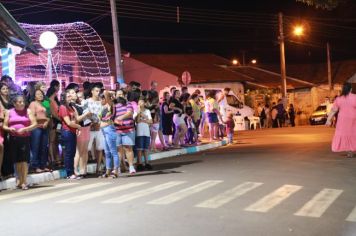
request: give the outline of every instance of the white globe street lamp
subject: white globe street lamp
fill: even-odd
[[[48,31],[44,31],[40,36],[39,41],[41,46],[48,51],[47,65],[49,81],[53,80],[52,79],[52,56],[51,49],[55,48],[58,42],[58,38],[54,32]]]

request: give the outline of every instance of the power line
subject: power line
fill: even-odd
[[[38,7],[44,5],[50,4],[50,3],[58,0],[51,0],[47,2],[37,3],[39,4],[24,7],[11,10],[13,11],[11,12],[18,11],[19,11],[31,8]]]
[[[256,28],[276,28],[276,16],[271,14],[245,13],[206,9],[181,8],[181,24],[188,24],[231,27],[249,27],[253,26]],[[147,20],[161,22],[175,22],[176,17],[173,6],[164,5],[165,12],[161,8],[157,13],[155,7],[163,8],[163,4],[150,4],[131,1],[120,0],[119,2],[123,7],[118,12],[120,18],[134,19],[139,20]],[[28,4],[37,4],[36,6],[45,10],[37,11],[37,13],[50,11],[61,10],[66,9],[66,11],[83,13],[88,14],[97,14],[99,13],[108,14],[110,9],[104,4],[97,1],[89,0],[85,0],[85,2],[72,2],[64,0],[57,0],[57,3],[51,4],[51,7],[43,6],[49,2],[38,4],[39,1],[29,0],[18,0],[17,3]],[[312,26],[314,25],[324,26],[324,29],[318,30],[318,26],[313,30],[316,34],[328,37],[340,38],[339,33],[345,33],[344,31],[338,32],[342,29],[356,29],[352,27],[314,22],[310,22]],[[290,16],[286,16],[286,22],[292,22],[296,17]],[[21,14],[20,16],[36,13],[32,11],[33,12]],[[217,17],[222,13],[225,17]],[[141,9],[135,9],[135,7],[139,7]],[[209,15],[205,15],[208,13],[212,13]],[[68,6],[69,3],[73,4]]]

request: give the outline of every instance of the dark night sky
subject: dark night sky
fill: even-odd
[[[356,7],[356,0],[348,0],[332,11],[316,9],[293,0],[278,0],[214,1],[210,0],[202,1],[191,1],[178,0],[174,1],[154,0],[141,1],[137,0],[118,0],[117,4],[119,19],[119,26],[122,48],[133,53],[214,53],[228,58],[241,57],[241,51],[245,50],[247,59],[256,58],[262,63],[279,62],[279,48],[277,42],[278,27],[277,22],[277,12],[282,11],[285,16],[285,33],[289,34],[291,23],[307,19],[308,29],[307,36],[302,39],[290,38],[286,43],[286,52],[287,62],[302,63],[321,62],[325,61],[325,48],[326,42],[330,42],[332,46],[332,60],[355,59],[356,55],[356,18],[353,18]],[[106,41],[112,42],[109,0],[84,0],[69,4],[70,0],[3,0],[3,4],[15,17],[20,22],[45,24],[78,21],[84,21],[90,23]],[[180,7],[181,13],[181,22],[177,24],[175,10],[176,5]],[[141,19],[132,19],[134,17]]]

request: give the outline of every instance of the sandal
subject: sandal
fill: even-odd
[[[116,173],[115,173],[111,173],[109,177],[114,179],[119,177],[118,176]]]
[[[102,175],[99,175],[99,178],[108,178],[110,176],[106,173]]]
[[[21,189],[24,190],[28,190],[29,189],[28,185],[24,184],[22,184]]]
[[[39,168],[35,168],[37,169],[33,172],[38,173],[43,173],[45,171]]]

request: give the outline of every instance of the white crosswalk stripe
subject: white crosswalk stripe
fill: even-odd
[[[163,190],[168,189],[181,184],[186,183],[186,181],[172,181],[170,182],[158,185],[154,187],[137,191],[133,193],[126,194],[119,197],[103,201],[102,203],[122,203],[135,199],[152,194]]]
[[[206,189],[214,186],[224,181],[216,180],[209,180],[182,190],[179,191],[168,195],[164,197],[148,202],[148,204],[165,205],[172,203],[173,203],[189,196],[202,191]]]
[[[64,184],[60,184],[48,187],[43,187],[31,188],[27,191],[23,191],[9,194],[3,195],[0,196],[0,201],[3,200],[15,198],[30,195],[36,193],[41,193],[41,192],[53,190],[61,188],[73,186],[74,185],[78,183],[62,183]]]
[[[346,221],[355,222],[356,222],[356,207],[355,207],[346,219]]]
[[[111,188],[90,193],[88,193],[84,195],[77,196],[57,201],[57,203],[76,203],[91,199],[104,196],[110,194],[125,190],[136,187],[144,185],[150,183],[148,182],[139,182],[135,183],[131,183]]]
[[[262,183],[250,182],[245,182],[231,189],[201,203],[196,205],[196,207],[207,208],[217,208],[231,201],[240,196],[245,194],[250,191],[262,185]]]
[[[246,211],[261,212],[267,212],[271,209],[276,206],[289,197],[294,193],[298,191],[302,188],[302,186],[292,185],[283,185],[282,187],[264,197],[255,203],[245,208]]]
[[[323,189],[308,202],[299,210],[293,215],[299,216],[316,217],[320,217],[336,199],[340,196],[343,191],[344,190],[332,189]]]
[[[43,187],[33,188],[28,191],[18,191],[7,194],[0,195],[0,201],[9,200],[14,203],[34,203],[51,199],[60,198],[55,200],[56,203],[65,204],[74,204],[97,198],[100,203],[109,204],[119,204],[128,202],[132,200],[140,198],[185,184],[188,186],[175,190],[170,190],[171,193],[161,193],[161,195],[146,203],[154,205],[168,205],[184,199],[224,182],[221,180],[209,180],[192,185],[188,185],[186,181],[172,181],[160,184],[156,184],[150,187],[148,181],[136,182],[122,184],[122,183],[115,184],[110,182],[101,182],[81,185],[80,182],[72,183],[62,183],[47,187]],[[193,198],[193,202],[198,198],[203,198],[193,207],[212,209],[217,209],[237,199],[243,195],[252,195],[252,191],[265,184],[260,182],[251,182],[247,181],[237,185],[233,186],[210,197],[202,195]],[[344,191],[340,189],[333,189],[325,188],[316,194],[297,211],[294,214],[295,216],[320,218]],[[302,186],[285,184],[281,186],[244,208],[245,211],[265,213],[276,207],[302,189]],[[351,212],[345,220],[349,222],[356,222],[356,207],[354,207]],[[137,188],[134,192],[123,192],[129,190]],[[121,192],[113,197],[108,195],[113,194]],[[60,197],[68,194],[68,196],[61,198]],[[79,193],[82,191],[87,191],[84,193]],[[293,214],[294,210],[289,213]]]
[[[53,192],[46,194],[41,195],[28,198],[26,198],[19,200],[13,202],[17,203],[32,203],[50,199],[54,198],[68,194],[76,193],[82,191],[104,186],[112,183],[95,183],[97,184],[92,184],[80,186],[65,190]]]

